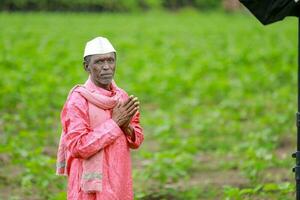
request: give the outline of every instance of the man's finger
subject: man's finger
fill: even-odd
[[[121,105],[121,101],[117,101],[117,103],[114,108],[119,108]]]
[[[134,99],[130,99],[132,100],[130,101],[124,106],[125,110],[127,110],[134,104],[135,98],[132,98]]]
[[[116,110],[114,109],[118,108],[119,104],[118,100],[117,102],[113,108],[112,110]]]
[[[139,106],[135,107],[136,111],[131,115],[131,119],[139,110]]]
[[[130,102],[131,102],[134,97],[133,95],[130,95],[128,99],[124,102],[123,106],[125,106]]]
[[[134,109],[129,112],[129,116],[133,116],[138,110],[138,108],[136,106]]]
[[[127,112],[129,112],[136,107],[140,106],[139,105],[139,102],[135,102],[132,104],[131,105],[127,110]]]
[[[135,102],[139,102],[138,101],[137,97],[135,97],[131,100],[132,101],[128,103],[125,108],[126,110],[130,110],[130,106],[131,107],[135,104],[137,103]]]
[[[129,113],[130,121],[131,121],[133,117],[137,112],[138,110],[135,111],[134,109],[133,111]]]

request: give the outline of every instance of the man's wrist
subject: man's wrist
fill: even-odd
[[[132,126],[129,124],[127,127],[126,126],[124,131],[126,135],[132,136],[133,132],[134,131]]]

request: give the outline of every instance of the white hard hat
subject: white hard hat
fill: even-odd
[[[104,54],[113,52],[117,52],[116,51],[112,45],[107,38],[103,37],[97,37],[87,42],[85,48],[83,57],[90,55],[100,54]]]

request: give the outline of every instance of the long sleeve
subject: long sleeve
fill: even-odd
[[[123,133],[119,126],[111,119],[105,121],[96,127],[92,130],[89,123],[88,114],[88,105],[85,99],[78,94],[74,92],[68,104],[63,108],[61,119],[62,117],[62,122],[65,133],[66,145],[68,150],[73,157],[86,159],[93,155],[103,148],[110,144],[118,138]]]
[[[141,126],[140,125],[139,118],[140,114],[138,111],[133,117],[130,123],[131,127],[133,128],[133,132],[131,136],[126,136],[128,143],[130,148],[135,149],[137,149],[142,143],[144,139],[143,130]]]

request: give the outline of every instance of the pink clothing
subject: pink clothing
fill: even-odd
[[[134,129],[133,137],[126,136],[120,128],[111,118],[111,109],[101,109],[95,106],[91,109],[91,104],[75,89],[70,95],[66,102],[61,114],[61,119],[64,133],[61,138],[66,147],[66,171],[62,172],[68,176],[68,188],[67,195],[69,200],[132,200],[133,196],[131,170],[130,148],[134,149],[139,147],[143,140],[143,136],[142,129],[139,123],[139,112],[134,116],[130,124]],[[84,192],[81,183],[82,174],[85,161],[94,157],[96,153],[101,153],[102,166],[101,170],[102,174],[100,183],[102,187],[99,192],[89,193]],[[121,98],[124,102],[128,97],[126,92],[117,87],[112,87],[112,91],[105,90],[94,85],[90,79],[84,85],[89,90],[96,93],[110,97],[114,96],[117,93],[122,93]]]

